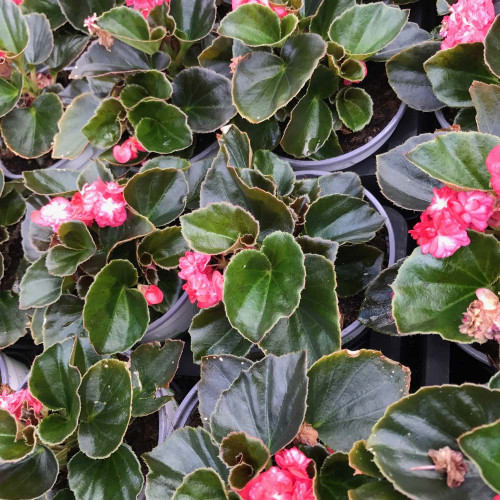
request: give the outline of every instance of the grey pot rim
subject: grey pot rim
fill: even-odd
[[[444,129],[450,128],[452,126],[445,117],[443,112],[440,108],[440,110],[436,110],[434,113],[438,122],[439,122],[440,126]]]
[[[171,308],[167,310],[165,314],[164,314],[148,325],[148,330],[157,328],[161,326],[165,322],[172,318],[178,311],[189,299],[188,295],[185,291],[182,294],[172,306]]]
[[[478,361],[482,364],[484,364],[486,369],[491,370],[492,374],[496,372],[495,371],[486,355],[471,345],[467,344],[457,343],[458,347],[464,351],[473,358]]]
[[[367,157],[365,153],[373,148],[376,143],[380,147],[387,142],[393,133],[396,127],[402,118],[407,108],[406,104],[402,102],[397,112],[387,125],[374,137],[364,145],[350,152],[334,157],[323,160],[315,160],[299,159],[280,157],[289,163],[293,168],[302,169],[309,169],[314,170],[315,168],[328,169],[333,172],[334,171],[343,170],[350,167],[342,165],[347,162],[351,162],[351,166],[357,164]],[[359,160],[353,162],[358,156]]]

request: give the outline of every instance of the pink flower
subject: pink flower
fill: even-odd
[[[257,3],[268,7],[272,9],[280,18],[285,17],[288,13],[285,6],[271,4],[268,0],[232,0],[232,10],[235,10],[241,5],[249,3]]]
[[[357,84],[361,82],[363,80],[353,81],[352,81],[344,79],[343,81],[344,85],[349,86],[355,83]],[[368,70],[365,62],[363,61],[358,61],[363,65],[364,69],[364,75],[363,79],[367,76]]]
[[[294,485],[294,490],[292,500],[315,500],[316,498],[314,494],[313,482],[312,478],[307,481],[296,481]]]
[[[499,208],[495,211],[494,211],[491,217],[488,222],[488,225],[493,228],[496,228],[500,227],[500,208]]]
[[[469,245],[470,241],[465,228],[449,211],[445,209],[430,216],[427,212],[421,214],[421,221],[415,225],[414,229],[409,231],[410,235],[415,239],[420,246],[423,254],[429,253],[437,258],[444,258],[453,255],[460,247]]]
[[[83,26],[88,29],[89,33],[89,34],[93,35],[96,31],[98,29],[98,25],[96,24],[97,18],[97,14],[95,13],[91,16],[87,17],[84,21]]]
[[[458,0],[459,1],[450,6],[450,15],[443,18],[442,28],[440,34],[444,39],[441,45],[441,49],[449,49],[461,43],[470,43],[483,41],[495,17],[493,0]]]
[[[101,227],[118,227],[122,225],[127,218],[126,203],[125,201],[117,201],[110,197],[108,198],[101,198],[94,206],[94,221]]]
[[[151,10],[156,6],[162,5],[164,2],[164,0],[126,0],[126,5],[130,7],[141,12],[143,16],[147,19],[148,16]],[[165,0],[166,4],[170,0]]]
[[[16,5],[20,5],[23,1],[24,0],[13,0]]]
[[[488,170],[491,175],[491,186],[498,196],[500,196],[500,145],[492,149],[489,154],[486,160],[486,165]]]
[[[181,279],[187,280],[190,276],[198,273],[202,273],[205,271],[206,267],[210,260],[210,255],[208,255],[196,252],[192,252],[186,251],[184,257],[179,258],[179,267],[181,270],[178,274]]]
[[[21,420],[22,415],[23,403],[26,401],[28,408],[31,408],[37,418],[41,418],[42,404],[32,396],[28,389],[22,389],[18,391],[9,393],[5,388],[0,395],[0,409],[6,410],[18,420]]]
[[[73,210],[70,202],[64,198],[60,197],[55,197],[46,205],[31,213],[31,221],[39,225],[47,227],[51,227],[54,232],[57,232],[61,224],[68,221],[73,220]]]
[[[251,480],[243,489],[238,492],[243,500],[268,500],[272,499],[287,500],[292,500],[294,484],[293,476],[289,473],[280,469],[279,467],[272,467]]]
[[[308,480],[309,476],[307,472],[307,468],[312,459],[307,458],[298,448],[294,447],[295,448],[285,449],[275,454],[275,459],[277,464],[281,469],[289,471],[292,474],[299,480]]]
[[[441,211],[444,209],[451,209],[451,203],[457,201],[457,191],[453,190],[446,186],[439,189],[433,188],[433,198],[430,204],[426,210],[429,214],[433,214]]]
[[[144,152],[146,151],[143,147],[134,137],[130,137],[121,145],[115,145],[113,148],[113,155],[116,161],[120,163],[126,163],[129,161],[138,157],[138,152]]]
[[[467,227],[477,231],[483,232],[488,226],[488,221],[493,214],[494,198],[482,191],[471,191],[469,192],[457,192],[457,202],[452,205],[455,207],[454,213],[460,217]]]
[[[223,281],[223,277],[219,271],[215,270],[213,273],[206,275],[202,275],[207,279],[202,284],[202,286],[197,289],[198,308],[209,308],[219,303],[222,299]]]
[[[144,296],[149,306],[150,305],[160,304],[163,300],[163,293],[157,286],[153,285],[138,285],[138,289]]]

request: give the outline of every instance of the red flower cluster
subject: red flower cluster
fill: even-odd
[[[113,149],[113,155],[116,161],[120,163],[126,163],[129,161],[138,157],[138,152],[144,152],[146,151],[138,141],[134,137],[130,137],[121,145],[115,145]]]
[[[315,498],[313,491],[313,479],[310,478],[307,472],[307,468],[312,459],[307,458],[297,447],[289,449],[285,449],[279,452],[275,455],[275,459],[278,466],[272,467],[251,480],[243,489],[238,492],[243,500],[266,500],[270,499],[291,500],[314,500]]]
[[[482,42],[495,18],[495,14],[493,0],[459,0],[450,7],[450,15],[443,18],[442,27],[440,34],[444,39],[441,45],[441,49],[449,49],[461,43],[465,43]]]
[[[155,7],[163,4],[164,0],[126,0],[126,5],[136,10],[140,11],[143,16],[147,19],[151,10]],[[170,0],[165,0],[167,4]]]
[[[481,191],[458,192],[446,187],[439,189],[434,189],[434,197],[426,211],[422,213],[420,222],[415,225],[414,229],[409,231],[410,235],[416,240],[423,254],[429,253],[435,257],[440,258],[448,257],[455,253],[460,247],[469,245],[470,241],[466,229],[472,229],[483,232],[488,225],[489,220],[494,212],[493,206],[495,201],[493,197]]]
[[[117,227],[123,224],[127,218],[126,203],[123,197],[123,187],[114,182],[103,182],[100,178],[91,185],[85,184],[80,192],[75,193],[71,200],[59,197],[53,199],[39,210],[32,212],[31,221],[42,226],[51,227],[55,233],[63,222],[79,220],[90,226],[94,221],[101,227]]]
[[[210,260],[210,255],[187,251],[184,257],[179,258],[179,266],[181,270],[178,274],[180,278],[188,282],[181,287],[188,293],[191,303],[198,301],[197,307],[201,308],[206,308],[211,307],[219,303],[222,299],[224,278],[220,272],[211,268],[208,264]]]
[[[155,285],[138,285],[138,289],[144,296],[149,306],[150,305],[155,305],[161,303],[163,300],[163,292]]]
[[[5,388],[0,395],[0,409],[6,410],[18,420],[21,420],[23,404],[26,401],[28,408],[31,408],[37,418],[41,418],[42,404],[32,396],[28,389],[23,389],[10,393]]]
[[[232,9],[233,11],[241,5],[249,3],[257,3],[268,7],[272,9],[280,18],[285,17],[288,13],[285,6],[271,4],[268,0],[232,0]]]

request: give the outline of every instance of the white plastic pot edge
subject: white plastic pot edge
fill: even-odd
[[[303,169],[308,170],[320,170],[324,173],[337,171],[346,169],[359,163],[377,151],[389,140],[403,116],[407,108],[406,104],[402,102],[396,114],[383,130],[367,143],[351,152],[335,157],[323,160],[302,160],[280,157],[289,163],[295,171],[300,171]]]
[[[434,113],[440,125],[443,129],[447,129],[451,127],[452,126],[445,117],[441,109],[434,112]]]
[[[22,363],[0,352],[0,369],[1,383],[10,385],[8,386],[15,391],[21,389],[27,380],[29,372],[28,368]]]

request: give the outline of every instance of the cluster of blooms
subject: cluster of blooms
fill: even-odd
[[[146,151],[138,141],[133,137],[129,137],[122,145],[118,145],[114,146],[113,151],[113,155],[116,161],[120,163],[125,163],[138,157],[138,152],[144,152]]]
[[[18,420],[24,420],[23,416],[23,404],[26,409],[31,409],[37,418],[41,418],[42,404],[32,396],[28,389],[22,389],[15,392],[12,392],[4,388],[0,396],[0,409],[6,410]],[[25,401],[27,405],[24,405]]]
[[[94,221],[101,227],[117,227],[122,225],[127,218],[126,205],[123,195],[123,187],[112,181],[106,183],[99,179],[90,185],[86,183],[81,191],[74,194],[71,200],[60,197],[55,197],[48,204],[31,213],[31,221],[42,226],[51,227],[53,231],[57,232],[61,224],[65,222],[79,220],[90,226]]]
[[[155,7],[163,4],[164,0],[126,0],[126,5],[136,10],[140,11],[143,16],[147,19],[151,10]],[[167,4],[170,0],[165,0]]]
[[[409,232],[421,248],[423,254],[429,253],[435,257],[440,258],[448,257],[455,253],[461,246],[467,246],[470,242],[466,229],[471,229],[483,232],[494,212],[495,199],[487,193],[480,191],[459,192],[446,187],[439,189],[434,189],[434,197],[428,208],[422,213],[420,222],[415,225],[414,229]]]
[[[440,34],[444,39],[441,45],[441,49],[450,49],[461,43],[465,43],[482,42],[495,18],[495,14],[493,0],[458,0],[458,2],[450,6],[450,15],[443,18],[442,27]]]
[[[488,289],[482,288],[475,291],[478,300],[472,302],[465,313],[459,328],[460,332],[476,339],[477,342],[483,343],[489,340],[494,340],[500,343],[500,301],[498,296]]]
[[[206,308],[211,307],[217,304],[222,300],[224,279],[222,274],[218,271],[211,268],[208,264],[211,258],[210,255],[187,251],[184,257],[179,258],[179,267],[181,270],[178,274],[180,278],[188,282],[181,287],[188,293],[191,303],[198,301],[197,307],[201,308]]]
[[[280,18],[285,17],[288,13],[285,6],[279,5],[275,5],[269,2],[269,0],[232,0],[232,10],[236,9],[241,5],[249,3],[257,3],[268,7],[272,9]]]
[[[150,305],[155,305],[161,303],[163,300],[163,292],[155,285],[138,285],[138,289],[144,296],[149,306]]]
[[[313,480],[308,476],[307,468],[312,459],[307,458],[299,449],[294,447],[290,449],[285,449],[279,452],[275,455],[276,465],[249,481],[243,490],[237,491],[243,500],[265,500],[273,498],[284,500],[314,500],[315,498],[313,491]]]

